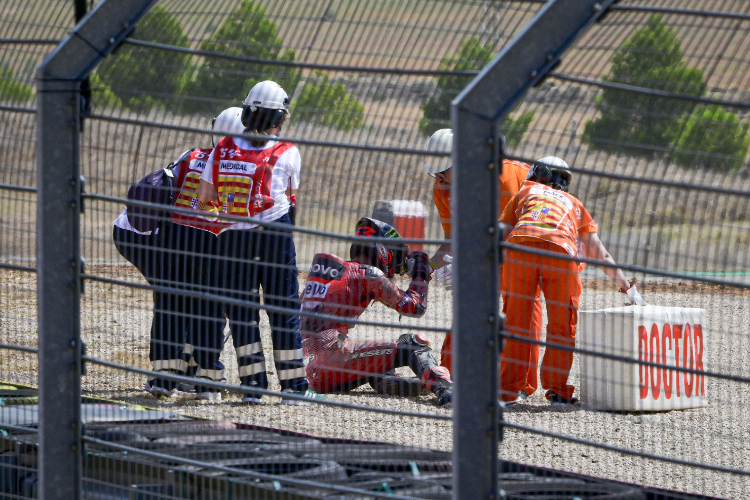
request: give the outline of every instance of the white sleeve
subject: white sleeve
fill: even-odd
[[[293,146],[281,155],[278,160],[276,166],[282,168],[287,174],[289,181],[289,187],[295,190],[299,189],[300,179],[301,157],[297,147]]]
[[[221,140],[217,146],[211,152],[206,162],[206,166],[203,171],[201,175],[200,180],[204,180],[209,183],[213,185],[213,169],[214,157],[216,152],[223,143],[224,139]]]
[[[191,149],[186,151],[176,159],[173,163],[174,166],[172,170],[175,178],[179,178],[181,166],[185,159],[192,153],[194,149]]]

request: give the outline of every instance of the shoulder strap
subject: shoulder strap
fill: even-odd
[[[196,148],[192,148],[184,153],[176,160],[167,167],[167,169],[172,170],[178,165],[187,160],[189,161],[191,155]],[[183,184],[187,174],[187,168],[182,168],[181,166],[179,173],[178,180],[177,178],[176,188],[178,192],[182,189]]]
[[[271,155],[271,160],[268,162],[272,165],[275,165],[279,157],[294,146],[294,144],[290,142],[280,142],[273,146],[273,151]]]

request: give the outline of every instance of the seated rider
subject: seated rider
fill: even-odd
[[[302,311],[337,317],[337,319],[303,315],[301,324],[302,342],[308,380],[312,389],[321,393],[348,390],[368,383],[379,392],[394,392],[403,396],[405,386],[393,372],[396,367],[408,366],[412,369],[424,388],[434,393],[439,406],[450,404],[452,397],[452,383],[448,370],[438,365],[426,338],[420,334],[403,334],[396,340],[371,340],[355,342],[348,338],[349,320],[358,318],[375,299],[404,315],[420,317],[425,313],[431,267],[426,254],[422,252],[413,252],[407,256],[408,249],[395,229],[387,224],[370,218],[361,218],[356,227],[356,236],[376,238],[392,238],[394,243],[356,242],[350,248],[350,262],[332,254],[320,253],[315,255],[302,296]],[[401,290],[391,280],[395,273],[409,275],[413,280],[406,291]]]

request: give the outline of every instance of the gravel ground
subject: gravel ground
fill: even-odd
[[[708,408],[643,414],[594,411],[584,405],[571,408],[550,408],[539,390],[525,403],[506,410],[506,419],[512,423],[618,447],[750,472],[750,454],[743,442],[750,433],[750,420],[747,409],[750,389],[747,384],[707,379]],[[443,420],[390,415],[367,411],[315,405],[303,407],[278,404],[279,399],[267,397],[261,406],[243,406],[237,394],[226,394],[222,402],[196,402],[185,398],[159,403],[140,390],[144,377],[91,365],[84,381],[84,393],[150,406],[176,410],[187,415],[283,428],[317,435],[392,442],[445,450],[452,449],[452,422]],[[638,483],[729,498],[749,498],[750,480],[744,476],[664,463],[514,430],[506,430],[500,453],[505,459]],[[745,377],[750,341],[747,334],[750,312],[746,294],[716,287],[661,282],[639,285],[647,303],[669,306],[700,307],[706,309],[707,369]],[[82,329],[91,355],[111,361],[144,368],[149,367],[147,333],[151,317],[149,293],[90,282],[83,303]],[[36,287],[34,275],[0,270],[0,343],[36,346]],[[435,407],[433,395],[405,398],[378,396],[367,385],[351,393],[330,395],[328,399],[361,406],[448,416],[452,411]],[[425,318],[401,318],[376,304],[362,318],[418,326],[448,326],[451,321],[451,294],[434,286]],[[36,361],[32,355],[0,349],[0,380],[36,385]],[[581,301],[581,311],[622,305],[611,284],[593,280],[586,283]],[[401,330],[358,326],[351,332],[354,338],[378,337],[395,338]],[[88,271],[111,277],[138,279],[125,266],[104,266]],[[233,349],[229,345],[221,357],[228,369],[228,383],[239,383]],[[267,318],[263,315],[262,328],[267,361],[272,359]],[[578,384],[577,357],[571,375],[572,383]],[[432,334],[435,347],[441,346],[443,334]],[[268,372],[274,374],[273,364],[268,362]],[[272,374],[272,389],[279,390]]]

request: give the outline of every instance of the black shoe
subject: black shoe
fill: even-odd
[[[171,398],[175,395],[173,388],[163,387],[164,385],[168,385],[169,381],[165,381],[153,379],[148,379],[144,386],[144,390],[157,399],[167,399]]]
[[[516,399],[511,401],[508,401],[504,402],[504,407],[507,407],[512,406],[518,403],[522,403],[526,400],[527,400],[529,396],[528,395],[525,391],[521,390],[522,391],[519,391]]]
[[[551,405],[556,406],[560,406],[573,405],[578,403],[579,399],[575,397],[571,397],[570,399],[563,398],[563,397],[555,393],[550,393],[547,398]]]

